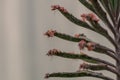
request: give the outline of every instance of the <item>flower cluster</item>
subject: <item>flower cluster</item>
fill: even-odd
[[[86,46],[88,50],[91,51],[94,49],[95,49],[95,45],[97,45],[93,42],[86,42],[85,40],[81,40],[78,45],[80,50],[84,49]]]
[[[77,38],[82,37],[86,37],[86,35],[82,34],[75,34],[74,37]]]
[[[47,73],[44,78],[49,78],[49,73]]]
[[[82,14],[81,16],[83,21],[87,20],[88,19],[92,20],[93,21],[98,22],[100,20],[97,18],[96,17],[93,13],[88,13],[90,14]]]
[[[51,56],[60,52],[61,51],[59,51],[56,49],[51,49],[53,50],[49,50],[47,54],[49,56]]]
[[[56,32],[57,31],[50,29],[52,30],[48,30],[44,35],[45,35],[49,37],[53,37]]]
[[[96,44],[92,42],[88,42],[87,45],[87,49],[90,51],[96,48],[95,47]]]
[[[65,8],[58,5],[52,5],[51,7],[52,9],[50,10],[56,10],[57,9],[65,13],[69,12],[65,9]]]
[[[86,45],[86,41],[85,40],[81,40],[78,45],[80,50],[84,49],[84,48]]]
[[[82,64],[81,63],[79,68],[80,70],[83,69],[83,70],[88,68],[87,67],[88,64],[84,62]]]

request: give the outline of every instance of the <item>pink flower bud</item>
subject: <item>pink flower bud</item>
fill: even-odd
[[[58,5],[52,5],[51,7],[52,9],[50,10],[55,10],[60,8],[60,6]]]
[[[81,17],[82,17],[82,21],[84,21],[85,22],[87,14],[86,16],[86,14],[82,14]]]
[[[69,12],[65,9],[63,8],[65,7],[61,7],[58,5],[52,5],[51,7],[52,9],[50,10],[56,10],[57,9],[65,13]]]
[[[87,68],[86,67],[87,64],[85,62],[79,65],[81,66],[79,67],[80,71],[82,68],[83,70]]]
[[[63,11],[64,13],[68,13],[68,12],[65,8]]]
[[[94,21],[98,22],[100,20],[96,18],[96,17],[93,13],[89,13],[88,16],[89,17]]]
[[[96,48],[95,47],[96,44],[92,42],[88,42],[87,44],[87,48],[90,52],[91,51]]]
[[[67,13],[67,11],[64,7],[60,7],[59,10],[65,13]]]
[[[56,32],[57,31],[50,29],[52,30],[48,30],[44,35],[45,35],[49,37],[53,37]]]
[[[75,34],[74,36],[75,38],[79,38],[80,36],[80,34]]]
[[[80,50],[83,49],[84,49],[85,45],[86,45],[86,41],[85,40],[81,40],[78,45]]]
[[[86,34],[85,36],[82,32],[82,34],[75,34],[74,37],[77,38],[82,37],[86,37]]]
[[[61,52],[56,49],[51,49],[53,50],[49,50],[47,54],[49,56],[51,56],[58,53],[59,52]]]
[[[88,13],[90,14],[82,14],[81,16],[83,21],[84,21],[88,18],[89,18],[94,21],[97,22],[100,20],[98,19],[97,19],[95,15],[92,13]]]
[[[47,73],[44,78],[49,78],[49,73]]]

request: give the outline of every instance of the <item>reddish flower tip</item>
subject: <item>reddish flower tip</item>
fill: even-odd
[[[91,51],[95,49],[95,46],[96,44],[92,42],[88,42],[87,44],[87,48],[90,52]]]
[[[79,38],[80,36],[80,34],[75,34],[74,36],[75,38]]]
[[[59,10],[65,13],[69,12],[63,7],[59,7],[61,8]]]
[[[87,14],[86,16],[86,14],[82,14],[81,17],[82,17],[82,21],[84,21],[85,22]]]
[[[43,35],[45,35],[49,37],[53,37],[56,32],[56,30],[51,30],[53,29],[49,30]]]
[[[87,65],[84,61],[82,64],[81,63],[79,68],[80,70],[83,69],[83,70],[86,69],[86,65]]]
[[[100,19],[96,19],[98,18],[92,13],[89,13],[88,16],[94,21],[98,22],[99,20]]]
[[[86,41],[85,40],[81,40],[78,45],[80,50],[83,49],[84,49],[85,45],[86,45]]]
[[[47,78],[45,79],[49,78],[49,73],[45,74],[45,77],[43,78]]]
[[[60,8],[60,6],[58,5],[52,5],[51,7],[52,9],[50,10],[55,10]]]
[[[90,14],[82,14],[81,16],[83,21],[88,20],[86,19],[90,19],[96,22],[98,22],[100,20],[98,19],[97,18],[93,13],[88,13]]]
[[[54,10],[53,11],[57,9],[65,13],[69,12],[63,7],[58,6],[60,5],[52,5],[51,7],[52,9],[50,10]]]
[[[77,38],[82,37],[86,37],[83,33],[81,34],[75,34],[74,37]]]
[[[49,56],[51,56],[58,53],[59,52],[61,52],[56,49],[51,49],[53,50],[49,50],[47,54]]]

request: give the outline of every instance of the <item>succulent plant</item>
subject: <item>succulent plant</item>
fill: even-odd
[[[51,37],[57,37],[61,39],[78,43],[78,46],[80,50],[84,49],[85,48],[89,51],[93,51],[99,54],[103,54],[108,56],[112,58],[116,61],[116,65],[108,61],[102,60],[102,59],[90,56],[82,52],[80,54],[78,53],[74,53],[61,51],[56,49],[49,50],[47,54],[49,56],[55,56],[72,59],[79,59],[84,61],[88,63],[85,63],[81,64],[78,71],[72,72],[65,72],[47,73],[45,76],[45,78],[56,77],[71,78],[76,77],[95,77],[99,79],[108,80],[115,80],[111,77],[106,76],[103,74],[95,71],[99,71],[104,70],[109,71],[116,75],[116,80],[120,80],[120,13],[120,0],[77,0],[81,3],[87,8],[92,11],[91,12],[91,13],[82,14],[80,19],[77,18],[73,15],[67,10],[59,5],[52,5],[51,8],[52,11],[57,10],[66,18],[73,23],[83,28],[85,28],[97,33],[103,36],[108,40],[110,41],[110,42],[114,47],[114,49],[111,49],[108,47],[99,43],[93,41],[83,34],[76,34],[73,36],[58,32],[59,31],[53,30],[48,30],[45,34],[46,36]],[[107,29],[106,29],[101,25],[99,21],[102,21],[113,35],[111,35],[109,34]]]

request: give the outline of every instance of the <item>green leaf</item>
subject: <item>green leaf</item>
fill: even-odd
[[[82,36],[78,38],[65,34],[57,32],[54,34],[54,35],[59,38],[70,41],[75,42],[79,42],[81,40],[85,40],[87,42],[93,42],[93,41],[89,39],[86,37],[82,37]],[[97,51],[106,53],[106,51],[115,52],[110,49],[106,47],[96,43],[96,49],[93,50],[96,51],[97,53]],[[95,43],[96,42],[94,42],[94,43]]]
[[[70,41],[74,42],[78,42],[82,40],[85,40],[87,42],[94,42],[86,37],[82,37],[82,36],[78,38],[68,35],[62,33],[56,32],[54,35],[59,38]],[[105,54],[109,56],[118,61],[118,60],[114,54],[111,54],[114,53],[115,52],[110,49],[106,47],[96,43],[95,49],[93,51],[100,53]],[[110,53],[107,52],[109,51],[113,53]]]
[[[91,57],[87,55],[82,53],[83,54],[77,54],[64,52],[58,52],[52,55],[61,57],[65,58],[74,59],[80,59],[87,62],[92,63],[102,63],[100,62],[95,60]]]
[[[114,6],[114,0],[110,0],[112,5],[113,8]]]
[[[94,21],[90,19],[87,19],[94,28],[96,32],[97,32],[102,35],[106,38],[116,47],[116,43],[115,42],[112,38],[108,33],[107,30],[102,27],[99,23]]]
[[[103,7],[104,7],[111,19],[113,24],[115,25],[114,15],[112,9],[111,11],[110,2],[109,0],[100,0],[101,3]]]
[[[117,5],[117,1],[119,0],[111,0],[111,3],[113,7],[113,9],[115,9]]]
[[[81,40],[85,40],[87,42],[91,42],[91,40],[86,37],[82,37],[82,36],[78,38],[65,34],[57,32],[54,34],[54,35],[59,38],[70,41],[75,42],[79,42]]]
[[[96,13],[91,4],[89,3],[85,0],[79,0],[79,2],[80,2],[87,8],[95,13]]]
[[[119,18],[120,13],[119,15],[120,11],[120,0],[115,1],[118,2],[114,5],[116,5],[116,19],[118,22]]]
[[[65,13],[61,11],[60,11],[67,19],[75,24],[76,24],[84,28],[86,28],[100,34],[107,38],[108,38],[108,41],[109,39],[111,43],[115,46],[116,46],[114,42],[107,32],[107,31],[102,28],[102,27],[97,24],[99,26],[95,27],[91,26],[85,22],[82,21],[78,19],[71,14],[69,12]],[[96,25],[96,24],[95,23],[95,25]],[[96,28],[97,28],[97,29],[96,30]],[[99,32],[99,30],[100,30],[100,31]]]
[[[60,72],[56,73],[46,74],[46,78],[55,77],[61,77],[68,78],[81,77],[87,77],[85,76],[91,77],[100,78],[106,80],[114,80],[110,78],[105,76],[101,73],[94,72],[90,71],[81,71],[79,72]]]
[[[54,50],[50,50],[47,54],[49,56],[54,56],[52,55],[61,57],[65,58],[76,59],[80,59],[87,62],[92,63],[103,63],[110,66],[115,67],[114,65],[106,61],[102,60],[101,59],[92,57],[87,55],[83,53],[79,54],[70,53],[58,51],[53,49]]]
[[[95,71],[103,70],[107,70],[107,65],[103,64],[99,64],[95,65],[91,64],[85,64],[84,67],[85,69],[89,69]]]
[[[67,12],[68,13],[65,13],[59,10],[62,14],[63,15],[70,21],[75,24],[84,28],[86,28],[94,31],[94,30],[90,25],[85,22],[81,21],[83,20],[78,19],[71,14]]]
[[[112,32],[114,35],[115,37],[116,35],[116,34],[115,30],[108,19],[106,15],[106,11],[105,13],[104,11],[100,5],[98,1],[99,0],[91,0],[93,6],[96,12],[99,17],[107,26]]]
[[[120,76],[120,73],[117,72],[117,70],[105,64],[88,64],[84,63],[80,65],[82,66],[81,69],[93,70],[93,71],[106,70],[111,72],[119,76]]]

